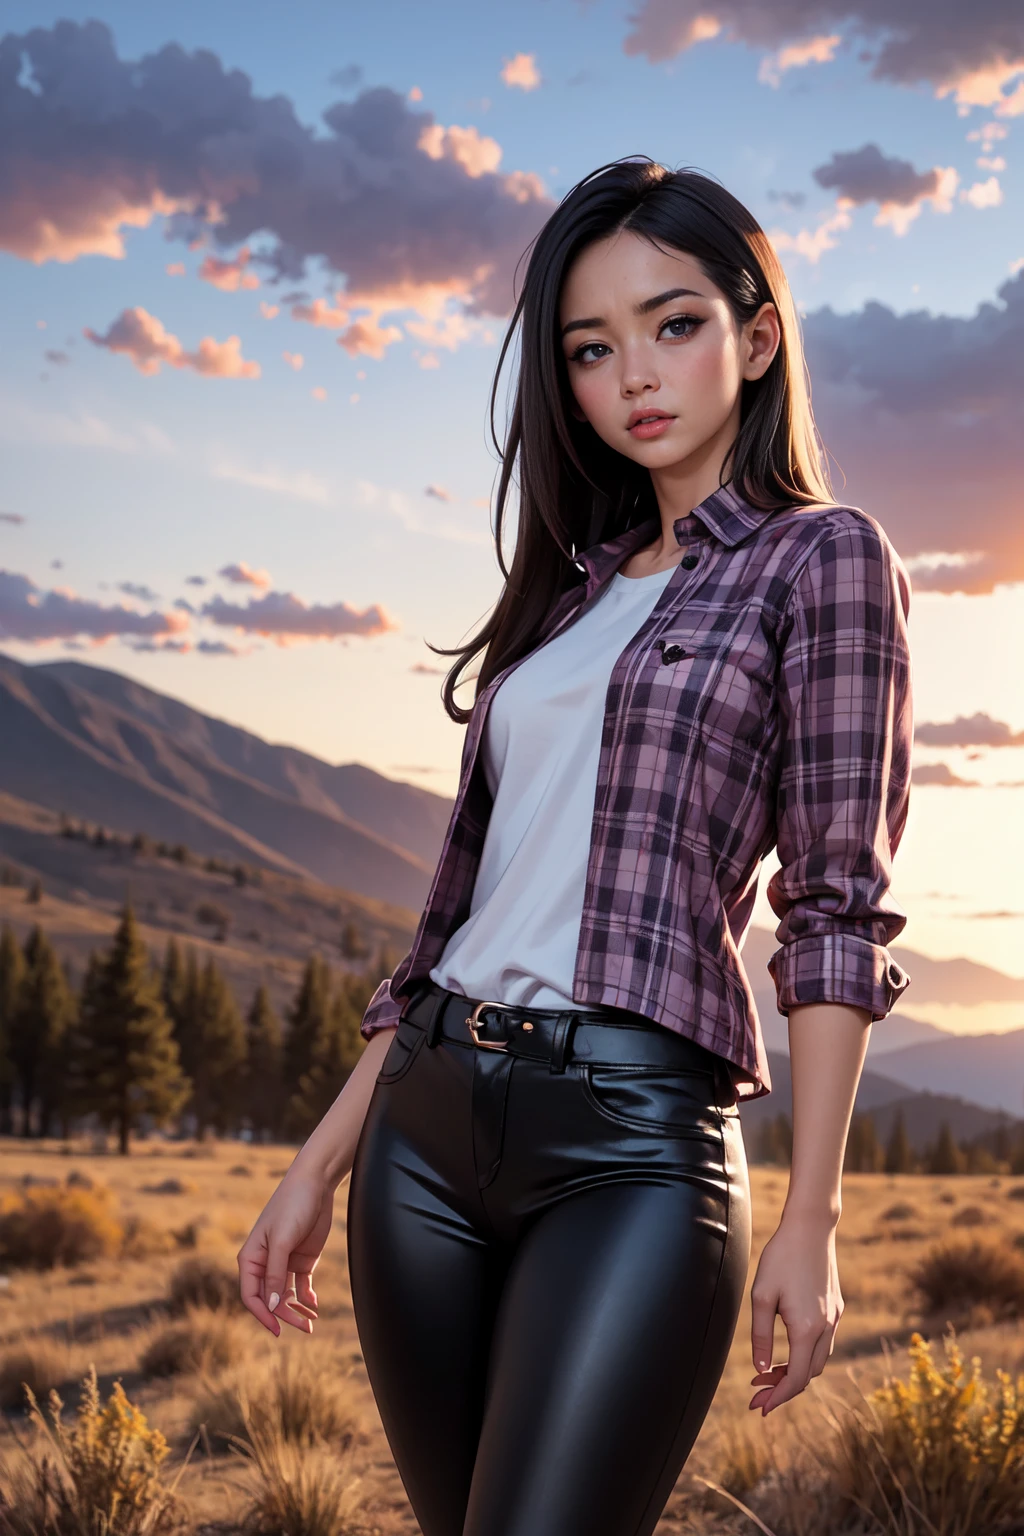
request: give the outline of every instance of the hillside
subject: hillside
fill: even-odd
[[[333,766],[292,748],[275,745],[112,672],[68,661],[29,667],[0,654],[0,792],[129,834],[140,831],[169,843],[181,842],[202,854],[241,860],[298,876],[307,875],[378,900],[418,909],[425,899],[451,809],[451,801],[417,787],[390,780],[359,764]]]
[[[941,1040],[885,1052],[876,1058],[878,1069],[900,1079],[916,1089],[933,1093],[960,1093],[977,1103],[1016,1115],[1024,1114],[1024,1029],[998,1034],[955,1036],[945,1034]]]
[[[187,862],[107,841],[103,846],[62,835],[60,818],[53,812],[0,793],[0,922],[10,922],[21,941],[35,922],[44,926],[76,980],[82,976],[90,950],[109,941],[125,897],[131,898],[147,944],[158,957],[171,936],[216,959],[244,1007],[259,981],[266,981],[279,1008],[289,1003],[304,962],[315,948],[337,969],[346,964],[341,944],[344,927],[351,922],[374,958],[385,946],[399,959],[411,941],[418,913],[310,879],[246,864],[237,875],[232,868],[207,869],[204,861],[191,856]],[[34,876],[42,879],[43,900],[30,903],[28,895]]]
[[[855,1112],[871,1114],[879,1137],[883,1142],[888,1136],[897,1113],[902,1111],[910,1143],[916,1152],[924,1152],[934,1141],[943,1121],[947,1122],[957,1140],[968,1140],[994,1130],[1006,1116],[952,1094],[916,1093],[903,1083],[866,1068],[862,1075],[855,1104]],[[792,1097],[789,1056],[772,1051],[768,1055],[773,1084],[772,1094],[742,1106],[741,1117],[749,1148],[760,1125],[781,1113],[792,1116]]]

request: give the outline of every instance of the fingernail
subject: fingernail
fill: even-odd
[[[270,1295],[268,1303],[269,1310],[274,1311],[280,1302],[280,1295],[275,1292]]]

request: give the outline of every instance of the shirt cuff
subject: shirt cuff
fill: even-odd
[[[397,1025],[401,1014],[402,1004],[393,999],[390,993],[390,976],[382,981],[369,1001],[360,1024],[360,1033],[367,1042],[380,1029]]]
[[[841,1003],[870,1010],[872,1021],[880,1020],[888,1014],[910,984],[911,977],[893,958],[886,947],[849,934],[835,933],[808,936],[793,940],[775,952],[768,963],[768,969],[775,983],[779,1013],[787,1014],[790,1007],[813,1003]]]

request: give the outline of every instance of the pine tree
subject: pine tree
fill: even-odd
[[[286,1093],[289,1097],[298,1091],[301,1082],[322,1054],[322,1044],[330,1028],[331,1002],[331,981],[329,967],[319,954],[314,952],[307,961],[299,988],[288,1016],[288,1029],[284,1045],[283,1080]]]
[[[19,1004],[12,1021],[9,1050],[22,1109],[24,1134],[31,1134],[32,1109],[38,1104],[37,1135],[44,1136],[64,1097],[64,1067],[63,1040],[74,1012],[74,1003],[65,974],[52,944],[40,926],[36,925],[27,938],[24,950],[25,974]]]
[[[0,938],[0,1134],[10,1134],[12,1129],[11,1108],[12,1089],[15,1075],[10,1055],[11,1042],[24,984],[26,971],[24,955],[10,926],[4,925]]]
[[[105,1125],[117,1131],[120,1154],[128,1154],[130,1134],[145,1115],[162,1125],[180,1108],[189,1092],[171,1025],[130,905],[125,906],[109,953],[92,953],[82,989],[78,1021],[69,1041],[71,1099],[77,1111],[95,1113]]]
[[[190,1107],[195,1115],[197,1135],[201,1140],[210,1126],[222,1133],[237,1119],[241,1106],[241,1073],[246,1057],[245,1029],[232,992],[211,957],[199,975],[196,1000],[187,1004],[189,1011],[184,1033],[186,1045],[182,1059],[194,1087]]]
[[[862,1130],[862,1142],[861,1146],[863,1171],[873,1173],[881,1171],[884,1161],[884,1150],[879,1140],[874,1119],[871,1115],[866,1113],[863,1117]]]
[[[280,1135],[284,1096],[282,1079],[283,1043],[281,1023],[271,1003],[269,992],[265,984],[260,984],[254,995],[247,1018],[247,1053],[245,1075],[245,1110],[255,1134]]]
[[[903,1110],[898,1108],[886,1144],[884,1162],[884,1171],[888,1174],[899,1174],[912,1172],[914,1161],[905,1126]]]
[[[186,984],[186,971],[180,948],[175,938],[171,937],[167,942],[161,974],[160,988],[163,1005],[176,1030],[182,1017],[185,1000]]]
[[[961,1173],[964,1168],[964,1158],[947,1121],[943,1121],[940,1126],[936,1142],[931,1151],[928,1162],[928,1172],[934,1175],[949,1175]]]
[[[863,1169],[863,1123],[864,1117],[860,1114],[853,1114],[851,1120],[844,1153],[843,1164],[843,1172],[860,1173]]]

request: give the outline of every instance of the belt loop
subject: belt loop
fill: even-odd
[[[577,1010],[566,1010],[559,1014],[552,1037],[552,1051],[550,1069],[552,1073],[564,1073],[567,1052],[578,1020]]]
[[[426,1045],[429,1049],[435,1047],[441,1035],[443,1011],[448,995],[446,990],[438,987],[434,995],[430,998],[428,1011],[426,1017]]]

